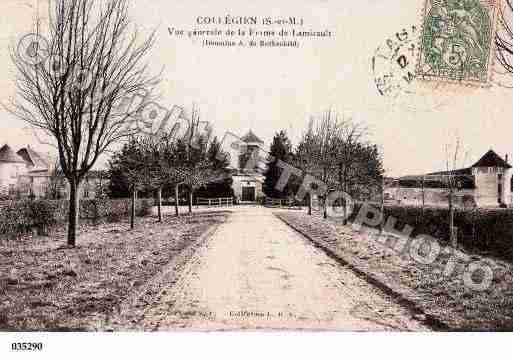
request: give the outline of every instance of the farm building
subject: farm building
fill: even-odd
[[[512,167],[509,163],[494,152],[490,150],[470,167],[451,171],[437,172],[414,176],[405,176],[396,180],[385,189],[385,197],[388,202],[407,205],[417,205],[444,206],[448,204],[449,193],[448,184],[451,179],[455,185],[454,200],[455,205],[462,207],[490,207],[509,206],[513,205],[512,196]]]
[[[44,196],[46,185],[49,174],[50,168],[48,159],[35,151],[28,146],[16,152],[13,151],[9,145],[5,144],[0,150],[0,194],[4,196],[12,195],[15,191],[19,195],[27,195],[32,194],[36,196]]]
[[[28,197],[41,198],[45,197],[54,199],[67,198],[69,193],[68,184],[62,174],[55,173],[54,168],[55,164],[49,157],[39,153],[29,146],[21,149],[16,152],[7,144],[0,148],[0,197]],[[91,171],[85,179],[81,187],[81,198],[94,198],[98,196],[98,192],[107,186],[107,175],[102,171]]]
[[[264,149],[264,142],[259,138],[250,130],[246,135],[241,138],[242,143],[238,144],[236,152],[231,154],[232,181],[233,180],[232,186],[235,196],[240,203],[252,203],[257,201],[257,199],[264,196],[262,188],[264,180],[263,171],[258,167],[262,164],[261,159],[267,158],[267,153]]]

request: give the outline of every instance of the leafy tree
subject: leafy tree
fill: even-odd
[[[179,151],[183,152],[182,161],[182,169],[185,175],[185,179],[182,183],[188,188],[189,200],[188,199],[189,213],[192,213],[193,198],[195,191],[207,185],[212,182],[218,181],[223,174],[223,169],[219,167],[227,163],[211,157],[212,153],[209,153],[210,144],[212,141],[210,128],[204,133],[199,133],[200,115],[199,110],[195,107],[193,107],[188,133],[179,143],[180,147]],[[219,156],[224,158],[226,162],[226,156]],[[220,150],[217,144],[217,152]],[[216,149],[212,149],[213,153]]]
[[[138,191],[148,188],[151,182],[152,161],[151,154],[144,149],[147,148],[144,137],[136,137],[134,136],[123,146],[121,150],[114,155],[110,162],[110,167],[109,171],[111,178],[111,188],[118,186],[129,193],[131,197],[131,205],[130,226],[132,230],[135,225],[135,203]]]
[[[210,143],[208,148],[207,157],[214,174],[218,176],[213,176],[208,183],[196,190],[196,197],[215,198],[229,198],[233,197],[233,192],[232,185],[233,181],[230,174],[230,170],[228,168],[230,163],[227,155],[221,150],[221,144],[215,136]]]
[[[368,129],[360,123],[355,122],[350,118],[345,118],[332,109],[312,119],[307,130],[297,148],[294,158],[294,164],[309,174],[315,177],[317,183],[310,183],[309,194],[309,213],[311,213],[311,201],[312,195],[320,185],[325,187],[321,191],[325,218],[327,215],[326,196],[329,191],[339,190],[348,194],[354,199],[366,200],[378,191],[382,183],[383,169],[381,157],[377,146],[366,141]],[[345,201],[343,211],[347,210]]]
[[[115,152],[109,161],[108,176],[110,180],[109,183],[110,198],[126,198],[130,197],[131,191],[128,175],[123,171],[128,165],[128,159],[135,149],[136,144],[133,139],[123,145],[119,151]]]
[[[149,187],[157,190],[157,197],[158,219],[162,223],[162,192],[165,187],[174,187],[186,180],[187,173],[184,168],[182,162],[181,152],[178,147],[178,144],[172,133],[165,133],[158,136],[153,136],[146,139],[143,143],[144,147],[143,150],[147,155],[147,161],[146,166],[150,167],[149,180]],[[176,197],[175,205],[177,216],[178,214],[178,202]]]
[[[286,163],[291,163],[293,156],[292,145],[285,131],[283,130],[275,134],[270,149],[270,154],[274,159],[268,166],[265,176],[265,182],[264,180],[263,190],[266,196],[274,198],[286,198],[293,194],[290,180],[283,191],[277,190],[276,187],[282,173],[283,169],[278,166],[278,161],[280,160]]]
[[[193,197],[196,190],[207,185],[213,179],[214,175],[207,153],[207,147],[208,145],[206,139],[199,139],[197,143],[193,146],[189,142],[186,146],[186,156],[184,162],[183,169],[185,173],[185,177],[183,183],[189,189],[189,198],[188,202],[189,208],[189,213],[192,213]]]

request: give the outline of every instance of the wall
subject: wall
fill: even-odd
[[[395,188],[393,189],[387,189],[384,193],[390,193],[390,198],[396,201],[397,204],[413,206],[422,206],[422,188]],[[425,205],[438,206],[448,206],[448,191],[443,189],[424,188],[424,201]],[[455,205],[461,207],[473,207],[474,190],[465,189],[467,190],[461,190],[455,193],[454,202]]]
[[[512,205],[511,198],[511,180],[513,173],[513,169],[506,169],[504,173],[503,191],[502,202],[508,205]]]
[[[476,194],[476,199],[478,206],[482,207],[493,206],[498,206],[499,204],[498,200],[499,196],[498,191],[498,183],[499,185],[498,173],[484,173],[483,171],[484,169],[479,168],[475,174]]]
[[[233,182],[232,187],[234,191],[234,196],[240,199],[242,196],[242,187],[255,187],[256,198],[263,196],[262,183],[263,179],[257,178],[256,180],[254,176],[233,176]]]
[[[9,193],[9,186],[17,186],[19,177],[27,173],[26,167],[24,163],[12,163],[0,162],[0,193]]]
[[[48,188],[48,177],[44,176],[31,176],[32,184],[32,189],[33,193],[37,198],[41,198],[45,196]]]

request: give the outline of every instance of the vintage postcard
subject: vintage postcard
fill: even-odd
[[[513,130],[513,3],[508,0],[424,0],[302,1],[59,0],[1,0],[0,39],[0,332],[102,332],[251,331],[255,330],[364,332],[513,331],[513,144],[510,136]],[[9,352],[44,351],[44,342],[10,342]]]

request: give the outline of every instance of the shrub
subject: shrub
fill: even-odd
[[[151,210],[152,205],[149,199],[140,199],[136,205],[137,215],[137,216],[142,217],[150,215],[151,213],[150,208]],[[138,211],[137,209],[138,206]]]
[[[0,223],[0,234],[6,235],[14,235],[20,233],[27,233],[30,229],[29,221],[26,217],[26,212],[23,207],[21,202],[9,201],[4,201],[1,206]]]
[[[16,237],[22,235],[35,231],[41,235],[48,235],[51,229],[57,225],[62,225],[67,222],[68,204],[68,200],[37,200],[33,201],[27,200],[19,201],[8,201],[0,202],[0,235]],[[85,199],[80,201],[80,220],[89,221],[96,225],[102,220],[106,220],[112,222],[116,222],[128,217],[130,213],[131,204],[129,199],[105,200],[107,199]],[[146,199],[139,199],[136,203],[136,215],[141,216],[145,216],[150,214],[151,202]]]
[[[25,217],[27,225],[27,230],[32,229],[37,230],[38,234],[47,236],[51,228],[57,224],[57,214],[59,205],[58,202],[46,200],[34,201],[29,200],[22,203],[25,213]]]
[[[91,220],[94,224],[98,223],[98,222],[101,217],[100,208],[99,209],[100,204],[98,200],[92,199],[86,199],[80,201],[80,218],[82,219]]]
[[[454,212],[454,224],[458,229],[458,245],[470,250],[476,250],[510,260],[513,260],[513,209],[482,209],[474,208],[468,209],[456,208]],[[385,206],[385,219],[391,216],[397,219],[395,229],[400,230],[407,224],[414,228],[412,235],[426,234],[434,237],[444,244],[449,244],[449,211],[447,207],[425,207],[423,212],[421,207],[405,206]],[[362,204],[356,204],[350,222],[354,221]]]

